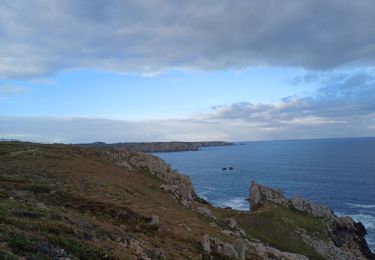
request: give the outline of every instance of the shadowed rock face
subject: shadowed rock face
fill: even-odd
[[[314,239],[310,237],[303,232],[302,237],[304,241],[312,246],[320,253],[330,259],[375,259],[375,255],[370,250],[365,239],[365,236],[367,232],[362,223],[356,222],[350,217],[337,217],[332,210],[326,207],[318,205],[299,197],[297,197],[290,199],[285,198],[281,190],[275,190],[259,184],[254,181],[252,181],[250,188],[250,196],[249,200],[250,206],[250,210],[255,211],[261,209],[265,204],[269,203],[303,212],[313,217],[322,219],[326,225],[330,241],[326,242]]]

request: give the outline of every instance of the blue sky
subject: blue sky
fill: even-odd
[[[136,1],[108,0],[76,1],[72,0],[56,1],[41,0],[23,1],[0,0],[0,134],[5,138],[47,142],[89,142],[98,141],[115,142],[130,141],[259,140],[375,136],[375,33],[373,22],[375,3],[371,0],[348,1],[298,0],[277,1],[273,0],[233,1],[227,0],[205,1],[142,0]]]
[[[0,104],[3,115],[14,116],[66,116],[99,117],[132,120],[185,117],[195,113],[206,112],[213,106],[243,101],[247,101],[255,103],[272,103],[284,97],[313,89],[311,85],[297,86],[290,83],[293,78],[301,74],[301,70],[274,68],[252,68],[239,71],[234,70],[197,72],[169,71],[158,75],[148,76],[137,74],[124,74],[94,70],[77,70],[65,72],[40,80],[3,80],[2,85],[15,85],[23,88],[24,92],[9,96]]]

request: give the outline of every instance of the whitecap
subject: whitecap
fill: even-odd
[[[248,210],[248,204],[246,200],[242,197],[235,197],[225,201],[223,204],[223,206],[228,207],[230,207],[234,209],[241,210]]]
[[[363,214],[356,214],[354,215],[348,215],[351,217],[357,222],[359,221],[364,225],[366,229],[375,229],[375,217],[371,215]]]
[[[345,203],[346,205],[357,208],[371,209],[375,209],[375,205],[367,204],[359,204],[349,203]]]

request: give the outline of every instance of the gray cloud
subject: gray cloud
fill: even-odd
[[[248,122],[249,126],[256,126],[258,130],[271,131],[270,137],[274,138],[273,134],[282,138],[296,138],[293,136],[299,136],[303,138],[308,138],[350,136],[362,136],[375,135],[375,75],[362,72],[350,75],[340,74],[318,74],[314,75],[310,74],[303,78],[310,82],[318,82],[321,86],[316,92],[310,95],[287,97],[274,104],[254,104],[245,102],[228,105],[214,107],[212,112],[202,116],[207,120],[220,121],[224,123],[228,121]]]
[[[61,70],[81,68],[94,68],[125,72],[153,73],[170,68],[187,69],[206,69],[239,68],[262,65],[271,66],[292,66],[321,69],[345,65],[374,65],[375,51],[375,35],[374,18],[375,2],[371,0],[360,0],[356,1],[342,0],[325,1],[321,0],[245,0],[233,1],[229,0],[189,1],[157,0],[152,1],[92,0],[76,1],[72,0],[58,1],[39,0],[23,1],[0,0],[0,78],[25,78],[44,76]]]

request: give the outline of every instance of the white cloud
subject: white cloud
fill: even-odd
[[[255,104],[244,102],[218,106],[213,107],[209,112],[192,115],[183,119],[150,120],[137,122],[94,118],[81,118],[73,117],[57,118],[35,117],[0,117],[0,133],[7,138],[19,138],[25,140],[48,142],[55,142],[55,141],[72,143],[102,141],[109,142],[142,141],[177,141],[224,140],[243,140],[290,139],[336,137],[375,136],[375,76],[370,73],[361,72],[340,77],[339,81],[334,73],[331,78],[324,76],[324,81],[319,77],[315,77],[321,86],[314,94],[308,95],[288,97],[272,104]]]
[[[28,91],[28,88],[23,87],[19,86],[11,85],[1,85],[0,83],[0,97],[9,96],[24,93]]]

